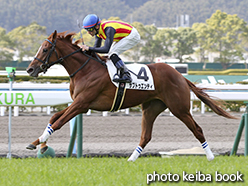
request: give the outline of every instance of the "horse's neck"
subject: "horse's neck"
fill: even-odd
[[[75,73],[75,76],[79,74],[81,74],[80,77],[84,76],[88,76],[88,74],[95,74],[93,75],[98,77],[99,74],[103,75],[102,74],[106,71],[102,71],[103,67],[100,63],[90,57],[85,55],[81,52],[80,51],[73,54],[72,53],[76,51],[78,49],[73,46],[70,46],[70,44],[61,42],[57,43],[59,44],[58,48],[60,57],[62,57],[62,58],[66,56],[72,54],[71,56],[68,57],[61,63],[64,67],[70,76],[71,75]],[[84,66],[85,63],[90,63],[88,64],[87,64]]]
[[[70,75],[77,71],[86,61],[87,59],[88,58],[81,53],[82,52],[78,52],[74,54],[73,55],[72,53],[76,51],[76,49],[72,49],[71,47],[67,47],[67,49],[65,49],[64,47],[60,49],[60,54],[62,58],[66,56],[71,54],[72,55],[64,59],[61,65],[63,65],[65,69],[68,73]]]
[[[95,79],[107,72],[102,64],[98,62],[93,58],[89,56],[87,56],[80,52],[79,52],[77,53],[76,53],[64,60],[64,61],[62,64],[70,76],[78,76],[81,78],[86,77],[87,75],[87,79]]]

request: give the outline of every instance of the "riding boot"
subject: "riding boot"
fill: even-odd
[[[117,73],[114,75],[113,80],[115,82],[122,82],[131,83],[132,81],[131,75],[130,74],[127,68],[121,59],[115,54],[114,54],[110,56],[110,58],[116,67],[117,69]]]

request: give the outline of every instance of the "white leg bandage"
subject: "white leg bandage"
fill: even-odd
[[[206,140],[203,144],[202,142],[202,146],[206,154],[208,160],[211,161],[214,159],[214,156],[211,150],[208,145],[207,141]]]
[[[130,157],[129,157],[128,161],[133,161],[133,162],[138,158],[141,153],[143,149],[142,147],[138,146],[134,151]]]
[[[48,124],[42,135],[39,137],[39,142],[42,143],[46,142],[49,137],[54,131],[51,127],[53,125],[49,124]]]

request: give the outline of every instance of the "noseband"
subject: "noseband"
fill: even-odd
[[[56,44],[57,38],[56,38],[53,44],[49,39],[45,39],[45,41],[48,41],[52,46],[51,50],[50,50],[48,55],[47,56],[45,61],[42,60],[36,57],[33,58],[41,62],[40,69],[45,73],[49,67],[50,68],[52,65],[57,64],[63,62],[65,58],[66,58],[80,51],[82,51],[82,49],[80,48],[77,50],[63,57],[58,58],[58,54],[55,48]],[[88,57],[87,61],[80,67],[77,71],[70,75],[70,77],[72,77],[79,71],[88,63],[90,59],[93,59],[100,63],[104,66],[106,67],[106,66],[105,62],[101,61],[99,58],[97,59],[85,53],[85,51],[83,51],[84,55]],[[49,63],[49,60],[53,52],[55,52],[57,59],[56,61]]]
[[[49,67],[53,65],[54,64],[49,64],[49,60],[53,52],[55,52],[57,57],[57,60],[58,58],[59,60],[58,55],[57,52],[55,48],[57,39],[56,39],[53,44],[50,40],[46,39],[45,41],[48,41],[52,46],[51,50],[50,50],[48,55],[47,56],[45,61],[42,60],[36,57],[33,58],[43,63],[40,65],[40,69],[45,73]],[[56,61],[57,62],[58,60]]]

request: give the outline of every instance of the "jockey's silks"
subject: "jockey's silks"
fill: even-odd
[[[116,31],[115,35],[114,36],[114,41],[117,42],[123,38],[129,35],[133,27],[127,23],[120,21],[105,21],[100,24],[100,26],[99,31],[97,36],[105,40],[106,39],[106,35],[104,29],[107,27],[113,27]]]

